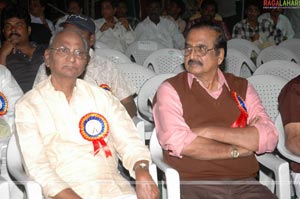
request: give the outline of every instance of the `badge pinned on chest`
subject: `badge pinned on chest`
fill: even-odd
[[[1,92],[0,93],[0,116],[2,116],[6,114],[8,109],[8,101],[5,95]]]
[[[103,115],[96,113],[92,112],[83,116],[80,121],[79,124],[80,133],[84,139],[92,142],[94,149],[94,155],[96,155],[100,150],[100,146],[102,147],[105,153],[106,157],[112,156],[111,152],[104,139],[106,138],[109,132],[109,127],[108,123],[106,119]]]

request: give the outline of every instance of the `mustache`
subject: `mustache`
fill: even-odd
[[[21,35],[19,33],[13,32],[9,34],[8,38],[12,38],[10,37],[15,36],[21,37]]]
[[[188,65],[198,65],[202,67],[203,65],[203,63],[201,61],[197,60],[189,60],[188,63]]]

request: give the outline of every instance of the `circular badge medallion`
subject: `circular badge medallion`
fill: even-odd
[[[8,102],[6,97],[1,91],[0,93],[0,116],[5,115],[7,112],[8,106]]]

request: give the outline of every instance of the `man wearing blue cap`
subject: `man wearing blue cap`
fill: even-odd
[[[99,56],[94,55],[94,51],[90,48],[90,60],[85,72],[83,79],[93,84],[97,84],[99,86],[103,88],[111,91],[121,102],[131,117],[136,116],[137,110],[136,106],[133,99],[133,96],[135,92],[133,85],[116,69],[114,64],[106,58]],[[92,19],[86,16],[82,15],[70,15],[65,22],[60,25],[66,29],[74,29],[79,32],[87,41],[91,48],[94,44],[95,40],[95,25]],[[45,64],[42,64],[40,67],[36,77],[34,85],[47,78],[47,74]]]

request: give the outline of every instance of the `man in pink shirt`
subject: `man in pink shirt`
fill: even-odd
[[[227,46],[224,34],[220,26],[209,22],[203,22],[192,27],[187,35],[185,47],[185,67],[187,71],[169,79],[160,86],[154,99],[153,113],[159,141],[163,149],[164,160],[179,172],[181,181],[181,194],[182,198],[233,198],[237,195],[241,198],[277,198],[266,188],[254,179],[259,169],[255,154],[273,151],[277,142],[278,134],[271,120],[265,111],[256,92],[247,80],[230,74],[222,73],[219,67],[225,58]],[[183,183],[187,181],[196,181],[196,183]],[[206,180],[206,184],[200,184],[202,180]]]

